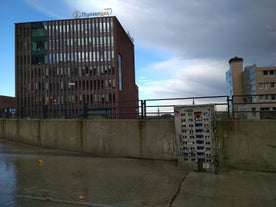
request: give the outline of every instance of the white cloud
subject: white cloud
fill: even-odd
[[[276,1],[268,0],[259,1],[255,0],[234,0],[230,1],[226,0],[195,0],[191,1],[175,0],[168,1],[162,0],[126,0],[122,1],[116,0],[107,0],[103,1],[97,0],[66,0],[62,1],[46,0],[25,0],[29,5],[51,17],[56,17],[71,18],[73,11],[78,10],[90,12],[97,11],[101,11],[105,8],[113,8],[112,15],[117,16],[125,29],[130,31],[136,43],[146,46],[164,50],[187,59],[220,59],[226,61],[230,58],[238,55],[242,56],[252,64],[255,63],[265,64],[264,60],[269,64],[274,63],[274,57],[269,54],[275,53],[276,37],[275,39],[276,17]]]
[[[228,66],[225,62],[221,61],[206,59],[200,59],[186,60],[179,58],[173,58],[166,61],[156,63],[145,68],[140,72],[143,74],[147,74],[138,79],[139,89],[141,96],[143,96],[139,98],[165,98],[188,97],[200,96],[221,95],[225,95],[225,72]],[[152,81],[155,76],[159,77],[161,79]]]
[[[276,1],[268,0],[259,1],[255,0],[208,0],[195,0],[191,1],[175,0],[168,1],[162,0],[126,0],[122,1],[116,0],[65,0],[63,4],[63,16],[67,13],[71,15],[73,11],[78,10],[90,12],[101,11],[105,8],[113,8],[113,15],[117,17],[125,29],[130,31],[135,40],[135,44],[138,44],[145,48],[153,48],[157,50],[164,51],[171,55],[167,60],[151,64],[144,68],[136,68],[137,80],[141,98],[180,97],[194,96],[225,95],[225,73],[228,68],[228,60],[236,55],[245,58],[245,64],[271,65],[275,63],[275,50],[276,40],[275,36],[276,20]],[[52,2],[52,6],[48,6],[49,1],[26,0],[33,7],[49,16],[58,17],[61,9]]]
[[[66,13],[65,11],[60,9],[65,7],[65,5],[62,1],[58,2],[55,0],[42,1],[40,0],[24,0],[26,4],[33,8],[33,9],[46,15],[52,18],[59,19],[63,19],[65,15],[66,17]]]

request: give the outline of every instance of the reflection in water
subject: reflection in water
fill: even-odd
[[[14,206],[16,205],[15,201],[16,203],[16,180],[15,167],[13,162],[8,159],[5,158],[5,156],[1,155],[0,160],[0,206],[5,206],[7,207]]]
[[[0,207],[70,207],[93,206],[163,206],[159,203],[168,203],[172,193],[183,177],[183,169],[176,166],[174,162],[170,162],[129,159],[91,157],[78,153],[47,149],[7,142],[0,139]],[[158,190],[155,189],[158,183]]]

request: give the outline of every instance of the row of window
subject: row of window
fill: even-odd
[[[273,110],[271,111],[276,111],[276,107],[260,107],[260,111],[268,111]]]
[[[38,37],[46,35],[47,30],[48,32],[49,37],[50,36],[54,35],[58,36],[60,34],[58,33],[64,34],[81,32],[82,33],[88,33],[94,31],[100,32],[105,31],[109,31],[113,29],[113,23],[112,19],[104,18],[106,19],[98,19],[94,18],[96,19],[89,19],[89,21],[81,20],[74,21],[68,22],[40,22],[34,23],[31,25],[32,29],[32,37]]]
[[[55,96],[38,97],[26,99],[25,98],[23,102],[23,98],[21,98],[21,103],[22,103],[26,103],[24,104],[27,105],[27,100],[29,100],[31,104],[30,105],[34,107],[35,106],[52,105],[56,105],[57,107],[62,105],[66,106],[68,104],[75,104],[90,103],[99,104],[108,103],[112,103],[116,102],[116,98],[114,93],[110,93],[106,94],[93,94],[83,95]]]
[[[53,53],[49,54],[49,63],[52,64],[64,62],[91,62],[102,61],[104,62],[114,60],[114,50],[101,50],[99,51],[80,52],[64,53]],[[41,63],[37,63],[35,64],[39,64]]]
[[[258,89],[264,89],[275,88],[275,84],[276,86],[275,82],[267,82],[265,83],[259,83],[258,85]]]
[[[183,123],[182,121],[182,127],[186,128],[187,127],[191,127],[191,128],[195,127],[196,128],[204,127],[208,127],[209,125],[208,121],[207,123],[200,122],[194,123],[192,122],[187,125],[186,126],[186,122],[182,119]]]
[[[114,66],[107,65],[103,65],[101,66],[89,66],[83,67],[85,66],[79,67],[75,67],[71,68],[70,66],[64,67],[57,67],[45,68],[44,71],[41,71],[40,68],[33,67],[33,68],[26,71],[24,75],[28,77],[34,78],[39,77],[37,78],[46,77],[65,77],[63,76],[71,77],[69,76],[76,77],[81,77],[86,76],[86,77],[94,75],[94,76],[98,76],[106,74],[114,74],[115,72]]]
[[[100,79],[96,80],[89,80],[66,82],[68,81],[61,81],[53,83],[49,82],[51,83],[46,82],[45,84],[40,83],[42,82],[38,82],[31,84],[30,81],[27,85],[27,89],[26,86],[24,89],[29,91],[29,93],[39,93],[42,91],[40,90],[47,92],[55,92],[70,91],[87,90],[113,89],[116,87],[115,79],[103,80],[98,80]],[[23,87],[21,87],[22,91]]]
[[[46,103],[50,104],[63,104],[70,103],[74,104],[81,103],[102,103],[115,102],[115,94],[111,94],[99,94],[81,95],[63,96],[57,96],[55,97],[51,96],[46,98]],[[36,100],[37,104],[39,102],[41,102],[41,98],[38,98],[37,96]]]
[[[197,140],[199,141],[194,142],[196,141],[188,141],[190,142],[186,141],[182,141],[182,143],[183,145],[189,145],[187,144],[194,145],[195,143],[201,145],[202,145],[206,144],[204,145],[210,145],[211,143],[211,141],[209,140],[204,142],[203,140]],[[184,150],[186,147],[184,146]]]
[[[190,158],[188,158],[184,158],[184,162],[185,161],[197,162],[197,159],[195,158],[188,159]],[[206,159],[207,164],[208,163],[211,163],[213,161],[210,159]]]
[[[112,50],[113,51],[108,50],[108,51],[81,52],[69,53],[59,53],[47,55],[42,54],[36,55],[32,55],[32,64],[36,65],[36,64],[40,65],[41,64],[48,64],[48,56],[49,58],[49,63],[52,64],[60,63],[65,62],[98,62],[96,61],[104,62],[114,60],[114,51]]]
[[[188,113],[181,113],[181,117],[186,117],[184,116],[192,117],[193,116],[201,118],[203,114],[203,116],[207,116],[211,115],[207,112],[201,112],[203,113],[199,112],[193,112],[195,113],[191,112],[186,112]]]
[[[49,49],[60,49],[61,51],[62,47],[66,51],[68,47],[87,46],[113,46],[114,44],[114,40],[113,36],[101,36],[99,37],[95,37],[77,38],[65,39],[61,40],[57,39],[53,40],[49,40],[48,45],[49,43]]]
[[[58,33],[63,33],[63,34],[75,32],[84,32],[86,33],[90,31],[99,31],[99,32],[112,30],[113,28],[113,22],[111,18],[107,18],[101,19],[93,18],[95,19],[89,19],[89,21],[83,20],[73,20],[76,22],[59,22],[59,25],[54,25],[55,22],[49,22],[49,27],[47,28],[49,32],[49,35],[54,35],[54,34],[58,35]]]
[[[210,138],[210,134],[209,133],[203,134],[205,135],[201,134],[197,134],[196,136],[192,135],[193,136],[187,136],[187,132],[186,131],[182,137],[183,139],[187,139],[188,137],[192,139],[205,139],[203,138],[208,139]]]
[[[273,95],[259,95],[259,101],[275,101],[276,99],[276,95],[272,94]]]
[[[103,36],[99,37],[91,37],[74,39],[54,40],[49,40],[48,42],[45,40],[33,40],[31,44],[32,51],[40,51],[44,50],[47,51],[48,49],[52,50],[64,50],[64,51],[68,50],[68,47],[89,46],[97,47],[100,46],[113,46],[114,44],[114,40],[113,36],[108,36],[106,37]],[[30,49],[30,45],[26,42],[18,41],[17,44],[17,48],[23,48],[23,50],[28,50]]]
[[[264,70],[263,73],[264,76],[272,76],[276,75],[276,70]]]
[[[194,152],[180,151],[180,155],[187,156],[195,157],[196,156],[201,156],[205,157],[203,156],[210,157],[212,156],[211,153],[207,153],[203,152],[202,153],[200,152],[196,152],[198,153]]]
[[[204,127],[207,122],[208,124],[210,119],[208,117],[204,117],[199,120],[195,118],[196,119],[191,118],[187,119],[181,119],[181,121],[182,123],[189,122],[193,123],[196,122],[199,124],[200,123],[206,123],[204,125]]]

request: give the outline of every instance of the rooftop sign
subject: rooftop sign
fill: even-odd
[[[73,12],[73,17],[76,18],[88,18],[92,17],[107,16],[111,15],[112,11],[112,8],[105,8],[104,11],[96,12],[91,12],[89,13],[85,12],[81,12],[77,11]]]

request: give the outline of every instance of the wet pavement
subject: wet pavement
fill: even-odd
[[[110,158],[94,157],[77,153],[46,149],[39,148],[27,145],[17,144],[0,139],[0,206],[26,206],[30,207],[35,206],[104,206],[169,206],[170,202],[177,190],[183,176],[183,168],[176,167],[176,162],[133,159],[121,158]]]
[[[189,171],[187,167],[177,166],[175,162],[171,161],[143,160],[139,159],[94,157],[90,155],[43,148],[20,144],[0,139],[0,207],[47,207],[66,207],[93,206],[109,207],[114,206],[120,207],[135,206],[161,207],[210,206],[276,206],[276,173],[272,173],[232,170],[222,170],[218,175],[193,171]]]
[[[228,170],[223,170],[217,175],[208,173],[190,172],[182,183],[180,192],[173,203],[172,207],[186,207],[190,206],[197,207],[238,207],[276,207],[276,173],[257,172],[251,171]]]

